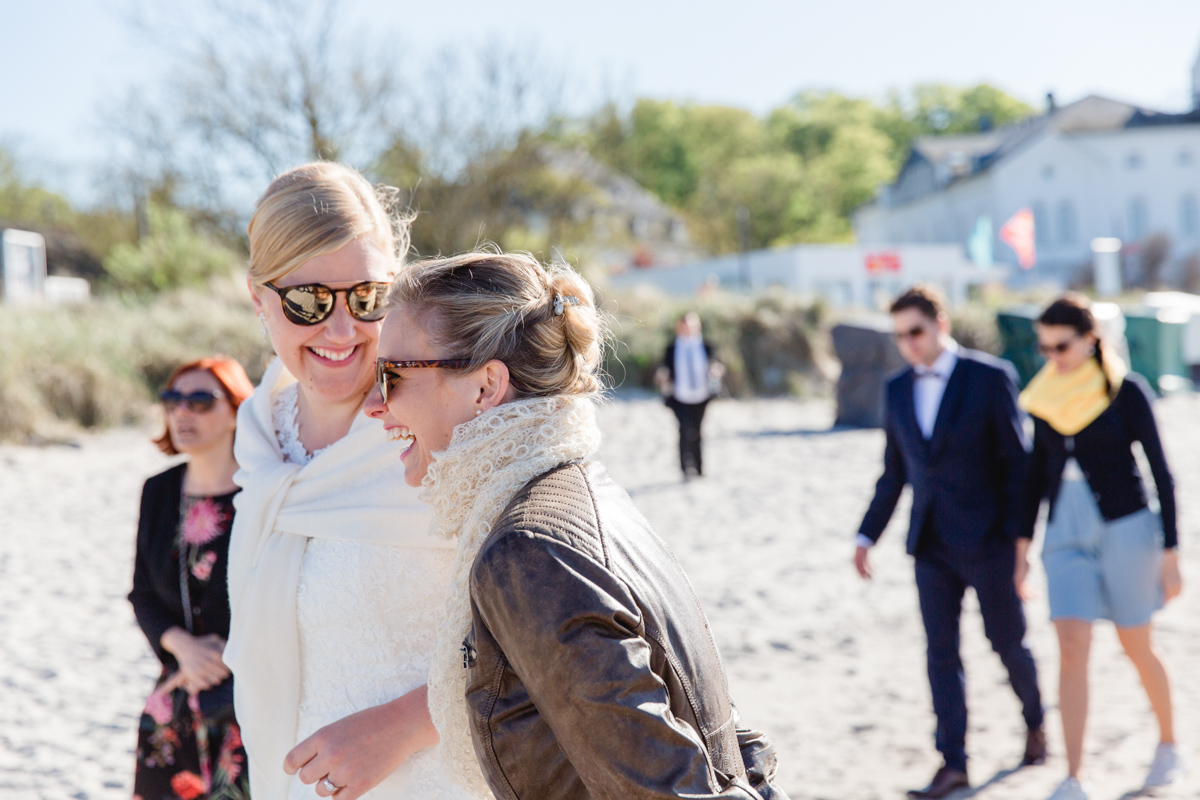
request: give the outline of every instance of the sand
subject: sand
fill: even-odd
[[[672,543],[710,616],[744,720],[767,731],[779,746],[781,785],[795,798],[897,798],[928,779],[939,762],[932,744],[933,718],[924,671],[924,645],[910,560],[903,552],[905,500],[873,556],[877,576],[870,585],[859,580],[851,564],[854,534],[879,472],[883,441],[880,431],[829,431],[834,410],[824,401],[715,402],[706,423],[706,478],[684,483],[677,474],[673,417],[652,398],[613,402],[602,411],[603,458],[659,532]],[[148,442],[148,430],[122,430],[80,438],[80,447],[0,447],[0,502],[7,511],[0,527],[0,798],[127,798],[130,792],[136,720],[158,668],[126,602],[141,481],[169,464]],[[1046,765],[1016,771],[1024,738],[1018,705],[986,640],[973,597],[969,595],[963,621],[963,648],[969,691],[971,774],[976,798],[1037,800],[1046,797],[1066,772],[1057,713],[1057,649],[1047,612],[1043,574],[1035,558],[1033,581],[1040,595],[1028,603],[1029,642],[1039,663],[1052,756]],[[1186,395],[1163,400],[1156,407],[1179,490],[1185,595],[1157,617],[1158,640],[1174,682],[1178,733],[1187,754],[1200,746],[1200,690],[1194,677],[1200,658],[1200,596],[1190,582],[1200,573],[1196,531],[1200,518],[1195,488],[1200,482],[1200,397]],[[1129,797],[1140,786],[1157,740],[1156,728],[1135,673],[1121,654],[1111,626],[1100,625],[1093,646],[1091,717],[1087,748],[1093,799]],[[1199,763],[1183,783],[1158,797],[1195,797],[1200,791]]]

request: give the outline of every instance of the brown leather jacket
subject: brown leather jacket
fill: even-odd
[[[785,793],[771,785],[777,768],[774,747],[763,734],[742,728],[729,696],[725,673],[705,616],[676,558],[600,464],[565,464],[533,480],[510,503],[481,547],[470,573],[473,630],[464,644],[468,709],[475,749],[493,793],[502,800],[657,800],[674,797],[787,800]]]

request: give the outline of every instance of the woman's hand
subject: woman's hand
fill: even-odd
[[[1178,559],[1178,551],[1174,548],[1164,550],[1162,568],[1162,582],[1164,593],[1164,603],[1169,602],[1181,594],[1182,588],[1182,582]]]
[[[230,671],[221,658],[226,643],[222,637],[212,634],[200,637],[195,637],[179,627],[172,627],[163,634],[160,641],[163,647],[175,657],[179,665],[179,673],[182,684],[189,694],[195,694],[218,685],[230,675]]]
[[[283,767],[288,774],[297,774],[303,783],[315,786],[316,795],[327,798],[333,793],[322,783],[326,777],[337,788],[337,800],[354,800],[377,785],[398,768],[414,753],[437,742],[438,737],[428,712],[427,687],[423,686],[393,701],[352,714],[319,730],[296,746],[286,757]]]

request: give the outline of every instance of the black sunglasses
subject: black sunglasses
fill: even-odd
[[[1048,356],[1052,354],[1063,354],[1080,336],[1076,335],[1065,340],[1052,345],[1039,344],[1038,350],[1044,356]]]
[[[353,317],[361,321],[377,321],[385,317],[383,302],[390,285],[385,282],[366,281],[344,289],[334,289],[323,284],[316,283],[285,287],[279,287],[268,281],[265,285],[279,294],[283,311],[287,319],[296,325],[309,326],[319,324],[327,319],[333,312],[337,293],[345,293],[348,310]]]
[[[896,341],[903,341],[907,339],[915,339],[924,335],[928,329],[928,327],[924,325],[913,328],[907,331],[898,331],[893,334]]]
[[[472,364],[470,359],[411,360],[392,361],[379,357],[376,361],[376,385],[380,392],[383,402],[387,404],[389,390],[402,377],[394,370],[413,368],[437,368],[462,369]]]
[[[206,412],[212,409],[216,401],[224,396],[222,393],[214,391],[197,391],[186,395],[176,390],[166,390],[160,393],[159,397],[168,412],[175,409],[181,404],[186,404],[191,411],[201,413]]]

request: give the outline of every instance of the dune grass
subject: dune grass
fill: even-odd
[[[98,428],[140,421],[153,403],[156,393],[177,364],[218,352],[237,358],[256,381],[271,350],[262,338],[243,283],[223,281],[202,289],[182,290],[148,298],[107,296],[81,307],[6,309],[0,315],[0,439],[20,441],[61,433],[72,428]]]
[[[142,422],[171,371],[181,363],[218,352],[237,358],[256,384],[272,352],[261,333],[242,281],[223,278],[203,289],[185,289],[148,296],[101,296],[88,305],[68,308],[0,309],[0,441],[34,441],[70,436],[73,431]],[[807,394],[824,391],[836,369],[829,352],[826,314],[821,307],[782,293],[753,297],[718,294],[699,299],[670,298],[647,292],[629,292],[606,297],[603,304],[612,317],[614,341],[604,365],[613,388],[653,388],[653,375],[679,316],[690,308],[700,312],[706,332],[728,369],[726,387],[732,396]]]

